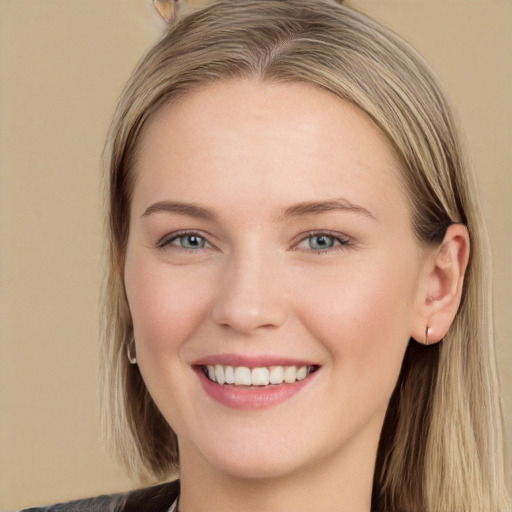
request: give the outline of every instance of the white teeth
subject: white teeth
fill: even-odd
[[[226,366],[224,371],[225,383],[228,384],[232,384],[235,382],[234,369],[232,366]]]
[[[220,384],[224,384],[225,380],[224,373],[224,369],[222,365],[218,364],[215,367],[215,377],[216,381]]]
[[[296,381],[297,371],[295,366],[284,367],[284,382],[289,383],[293,383]]]
[[[269,379],[271,384],[279,384],[283,383],[284,377],[284,371],[282,366],[272,366],[271,368],[270,366]]]
[[[242,385],[249,386],[252,384],[251,371],[249,368],[245,367],[236,367],[234,373],[235,379],[234,383],[237,385]]]
[[[306,378],[307,374],[307,367],[305,366],[301,366],[297,371],[297,375],[296,373],[297,380],[303,380]]]
[[[270,384],[276,385],[284,383],[293,383],[297,381],[303,380],[313,371],[313,367],[309,366],[303,366],[299,367],[293,366],[281,366],[259,367],[251,369],[247,367],[235,367],[228,365],[222,365],[218,364],[214,366],[210,365],[206,366],[206,374],[210,380],[219,384],[233,384],[239,386],[266,386]]]
[[[264,367],[262,368],[253,368],[251,372],[252,384],[254,386],[264,386],[269,384],[269,370]]]

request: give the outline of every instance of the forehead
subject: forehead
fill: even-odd
[[[316,86],[304,83],[264,84],[254,80],[235,80],[211,84],[193,92],[157,112],[144,128],[138,148],[134,200],[142,203],[155,199],[166,200],[170,196],[187,196],[196,201],[211,203],[217,198],[220,202],[238,198],[241,191],[268,203],[292,202],[350,194],[350,200],[372,203],[387,200],[404,202],[398,158],[383,133],[360,109]]]

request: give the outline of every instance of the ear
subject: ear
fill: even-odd
[[[419,288],[419,295],[418,300],[419,308],[413,328],[412,337],[420,343],[430,344],[439,342],[446,334],[454,319],[460,304],[462,293],[464,277],[468,262],[470,249],[470,244],[468,230],[463,224],[452,224],[448,228],[441,244],[425,257],[425,270],[422,284]]]

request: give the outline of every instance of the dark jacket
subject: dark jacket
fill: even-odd
[[[131,491],[127,493],[108,495],[65,503],[42,507],[26,509],[24,512],[167,512],[175,500],[179,495],[179,481],[177,480],[170,483],[162,484],[157,486]]]

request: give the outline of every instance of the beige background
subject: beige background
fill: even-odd
[[[106,455],[100,441],[98,425],[97,374],[97,306],[101,276],[101,239],[99,159],[110,116],[121,88],[139,57],[155,41],[163,27],[146,0],[0,0],[0,487],[0,509],[5,510],[125,489],[133,485]],[[435,66],[455,102],[466,132],[478,178],[495,257],[496,330],[504,384],[509,433],[512,404],[512,308],[512,248],[511,173],[512,7],[510,0],[353,0],[351,4],[379,19],[412,42]]]

